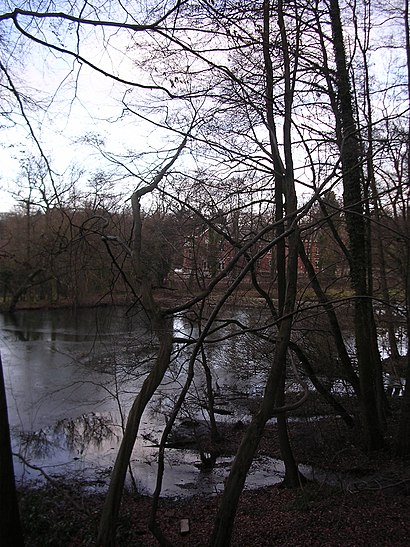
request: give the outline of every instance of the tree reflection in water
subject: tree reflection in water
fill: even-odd
[[[99,449],[103,442],[113,440],[118,441],[119,435],[114,431],[119,428],[113,421],[111,414],[101,414],[92,412],[88,414],[84,414],[74,419],[60,419],[53,428],[45,428],[35,432],[21,432],[19,436],[21,443],[19,451],[27,458],[45,458],[62,449],[68,449],[71,453],[75,453],[80,456],[91,448]]]

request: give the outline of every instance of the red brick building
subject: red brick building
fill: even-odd
[[[193,235],[185,241],[183,251],[182,272],[184,276],[197,277],[198,279],[211,278],[224,269],[237,253],[237,249],[221,235],[209,228],[207,228],[197,235]],[[274,258],[274,248],[269,250],[258,259],[256,269],[257,273],[264,277],[269,277],[274,274],[272,261]],[[319,263],[319,255],[317,242],[315,236],[315,232],[305,237],[303,241],[305,246],[306,252],[312,263],[316,270]],[[266,246],[266,242],[258,242],[250,248],[249,253],[252,257]],[[241,257],[236,266],[236,272],[246,264],[246,257]],[[298,269],[300,274],[303,275],[305,270],[302,262],[299,257]]]

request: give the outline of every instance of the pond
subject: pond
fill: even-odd
[[[124,418],[149,369],[156,342],[152,337],[143,314],[128,313],[121,307],[102,307],[93,309],[24,311],[0,316],[1,355],[3,364],[14,453],[21,455],[15,458],[16,479],[23,481],[41,478],[44,474],[82,477],[85,482],[105,488],[121,437]],[[132,466],[136,483],[141,492],[149,493],[153,490],[156,474],[156,441],[160,438],[167,414],[184,378],[183,364],[186,358],[182,352],[173,363],[161,386],[144,415],[139,436],[133,453]],[[212,493],[221,489],[230,465],[230,458],[221,458],[212,473],[203,474],[196,466],[200,461],[198,451],[169,449],[167,453],[167,470],[165,474],[163,495],[176,496],[198,491]],[[233,393],[254,394],[261,390],[265,374],[252,365],[251,350],[229,340],[209,350],[218,387],[229,388]],[[264,461],[250,472],[250,485],[265,484],[272,473]],[[247,409],[241,406],[238,397],[232,397],[232,404],[221,419],[226,419],[232,411],[236,420],[246,419]],[[192,326],[177,316],[174,320],[174,331],[179,336],[190,334]],[[200,372],[191,397],[203,395],[204,381]],[[246,358],[247,368],[239,375],[235,364],[240,359]],[[206,419],[203,410],[197,405],[197,418]],[[279,481],[281,464],[277,461],[278,475],[273,481]]]
[[[19,481],[41,480],[46,475],[80,478],[88,487],[105,489],[122,435],[122,427],[131,404],[150,368],[157,344],[151,334],[144,314],[132,312],[121,307],[99,307],[101,308],[20,311],[12,315],[0,315],[0,339],[12,437],[16,476]],[[250,338],[228,338],[209,346],[206,353],[217,391],[221,391],[218,420],[248,421],[249,417],[247,402],[253,395],[261,395],[265,377],[263,365],[264,348],[252,342]],[[132,459],[133,476],[140,493],[151,494],[155,486],[157,447],[168,414],[185,378],[185,365],[189,355],[184,349],[177,354],[156,395],[144,414]],[[219,458],[212,472],[201,472],[198,450],[168,449],[166,459],[166,467],[162,496],[180,496],[201,493],[209,494],[221,491],[231,463],[231,458]],[[248,476],[247,487],[256,487],[281,481],[283,477],[283,464],[263,457],[255,462]],[[203,369],[199,367],[194,385],[188,398],[192,404],[180,417],[206,423],[205,402],[205,382]],[[192,323],[181,317],[175,317],[173,326],[176,337],[192,336]],[[255,310],[235,309],[231,316],[244,323],[255,319]],[[343,389],[343,384],[336,379],[333,390]],[[304,475],[311,476],[313,471],[305,468]]]

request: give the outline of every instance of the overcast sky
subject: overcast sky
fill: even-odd
[[[102,139],[107,150],[114,153],[122,153],[132,150],[136,152],[152,152],[164,146],[162,131],[134,116],[121,117],[123,107],[121,100],[126,87],[76,61],[71,57],[56,56],[44,48],[31,44],[23,48],[24,56],[18,59],[19,67],[10,56],[5,62],[20,92],[35,100],[35,107],[27,107],[25,111],[43,151],[55,172],[62,173],[74,164],[80,165],[91,174],[95,171],[106,168],[107,163],[95,149],[85,144],[83,138],[92,135]],[[8,211],[14,202],[9,192],[15,191],[19,173],[19,159],[30,153],[38,157],[40,153],[23,118],[16,106],[11,122],[1,129],[0,160],[1,164],[0,183],[0,211]],[[116,73],[128,74],[128,78],[142,79],[133,65],[131,57],[123,54],[128,44],[121,43],[119,37],[112,38],[108,50],[98,42],[92,32],[85,42],[88,60],[109,71],[115,66]],[[125,188],[124,192],[131,192],[133,188]]]
[[[80,140],[86,135],[95,135],[104,140],[107,151],[119,153],[133,151],[137,154],[167,149],[167,141],[172,134],[143,121],[134,115],[121,118],[123,107],[121,100],[127,86],[97,73],[85,65],[77,63],[72,57],[53,52],[20,37],[13,31],[9,38],[23,46],[19,55],[15,60],[3,52],[4,60],[20,92],[34,99],[35,107],[26,108],[26,112],[36,136],[55,171],[61,174],[73,164],[82,166],[89,174],[84,176],[84,184],[93,171],[107,169],[107,163],[96,151]],[[88,60],[96,65],[125,79],[148,83],[148,76],[137,69],[134,61],[138,55],[150,55],[149,47],[143,48],[144,34],[96,29],[89,27],[84,30],[82,42]],[[29,153],[39,156],[39,152],[17,107],[12,118],[16,125],[10,124],[1,129],[0,162],[0,211],[8,210],[13,202],[9,193],[15,188],[19,172],[19,158]],[[388,50],[382,49],[375,53],[377,62],[373,67],[379,78],[395,78],[394,72],[389,69]],[[52,32],[49,36],[54,42],[74,49],[76,33],[68,27],[67,31],[56,37]],[[158,159],[154,155],[139,158],[142,168],[154,158],[153,165],[158,165]],[[7,33],[12,26],[10,21],[1,21],[0,31]],[[123,188],[124,195],[132,193],[131,180],[127,180]],[[381,97],[380,107],[386,108],[386,97]],[[16,55],[15,49],[11,48],[12,55]],[[141,91],[141,103],[145,94]],[[174,143],[179,138],[174,136]]]

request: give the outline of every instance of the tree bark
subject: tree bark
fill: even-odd
[[[253,418],[245,433],[232,466],[217,515],[211,541],[212,547],[225,547],[230,544],[236,511],[249,469],[253,460],[267,421],[273,416],[276,402],[285,370],[287,353],[292,329],[293,313],[296,298],[297,282],[298,247],[299,234],[293,218],[297,207],[297,202],[294,184],[290,134],[292,94],[290,82],[290,70],[289,59],[285,58],[285,102],[284,143],[286,166],[282,162],[279,151],[273,113],[273,74],[270,53],[270,32],[269,28],[270,10],[270,0],[263,0],[263,51],[266,75],[266,111],[275,178],[276,207],[281,208],[277,213],[277,219],[282,219],[283,204],[282,193],[286,198],[286,210],[288,226],[294,228],[288,238],[288,247],[286,276],[282,265],[278,264],[278,272],[281,271],[283,279],[278,287],[278,294],[282,316],[279,325],[273,360],[268,377],[262,402],[258,412]],[[282,39],[287,39],[282,18],[279,23]],[[278,251],[277,258],[286,262],[285,254]]]
[[[351,282],[355,295],[354,322],[359,374],[362,410],[364,443],[368,450],[380,449],[384,443],[380,414],[383,404],[380,398],[381,363],[377,345],[377,336],[371,299],[368,294],[366,260],[367,254],[365,226],[361,184],[360,151],[357,136],[357,129],[354,118],[351,93],[343,38],[343,34],[338,0],[330,0],[330,13],[335,55],[339,109],[338,113],[342,134],[340,150],[343,175],[343,195],[351,259],[350,266]]]
[[[406,293],[406,316],[407,338],[408,345],[407,352],[406,382],[402,402],[398,434],[396,441],[396,449],[399,455],[404,457],[410,455],[410,347],[409,343],[410,323],[410,261],[409,216],[409,209],[407,205],[403,212],[405,230],[407,230],[406,237],[407,266],[405,275],[406,283],[405,291]],[[410,105],[410,47],[409,8],[410,10],[409,0],[405,0],[405,24],[406,46],[407,68],[407,83],[408,101]],[[408,123],[407,140],[407,176],[410,177],[410,119]]]
[[[164,176],[177,159],[186,144],[187,137],[185,137],[172,158],[154,178],[151,183],[133,193],[131,200],[133,215],[133,231],[132,248],[130,249],[136,283],[140,288],[140,300],[151,323],[152,330],[159,340],[159,350],[154,364],[130,410],[119,451],[113,468],[109,487],[101,515],[97,540],[97,546],[115,546],[116,527],[127,470],[134,446],[143,412],[160,384],[169,366],[173,344],[173,329],[172,320],[163,313],[154,299],[151,280],[144,271],[141,258],[142,229],[141,208],[140,201],[142,196],[156,189]]]
[[[0,355],[0,471],[0,542],[3,547],[19,547],[24,545],[22,529],[20,520],[14,473],[8,416],[6,395],[2,363]]]
[[[305,370],[305,371],[316,390],[324,399],[336,412],[345,422],[348,427],[352,428],[355,424],[354,419],[332,394],[322,383],[317,376],[309,360],[301,348],[295,343],[290,343],[290,349],[296,354]]]
[[[335,343],[339,358],[344,372],[348,380],[352,386],[357,396],[360,397],[360,386],[358,377],[352,365],[351,360],[347,351],[337,317],[332,304],[324,292],[318,280],[314,269],[307,255],[302,240],[299,243],[299,254],[309,278],[311,284],[320,303],[326,312]]]
[[[164,319],[157,328],[162,327],[160,346],[156,361],[150,373],[144,382],[139,394],[132,406],[128,417],[123,437],[112,473],[109,488],[102,511],[97,541],[97,545],[106,546],[115,546],[116,527],[127,469],[138,432],[143,412],[160,384],[169,365],[173,343],[172,322]]]
[[[291,66],[283,8],[283,2],[279,0],[277,8],[278,12],[278,22],[282,44],[284,64],[284,103],[285,107],[283,132],[284,146],[284,165],[281,159],[277,145],[276,131],[273,108],[273,73],[270,50],[270,2],[265,0],[263,4],[263,18],[264,24],[263,49],[266,77],[266,105],[268,126],[271,137],[271,149],[274,160],[275,180],[275,219],[277,223],[276,236],[280,237],[285,230],[284,219],[285,213],[292,215],[297,208],[294,190],[291,130],[291,124],[293,93],[292,87]],[[287,260],[286,253],[287,252],[285,239],[281,238],[276,248],[276,267],[278,291],[277,290],[279,318],[283,315],[289,288],[297,285],[297,261]],[[285,467],[285,485],[292,488],[300,486],[300,479],[298,469],[290,443],[286,413],[280,413],[277,417],[277,423],[280,449]],[[286,366],[286,355],[285,358],[275,403],[277,407],[282,407],[285,400]],[[292,245],[289,241],[288,253],[292,253]],[[291,235],[290,239],[294,239],[296,235]],[[283,198],[286,197],[286,206]]]
[[[245,433],[233,463],[226,484],[218,512],[215,521],[214,528],[210,543],[211,547],[226,547],[230,544],[234,521],[240,496],[244,486],[247,474],[251,465],[267,422],[274,415],[274,402],[276,398],[285,361],[290,336],[292,320],[288,318],[282,321],[275,350],[273,361],[268,378],[264,395],[259,411],[253,418]]]

